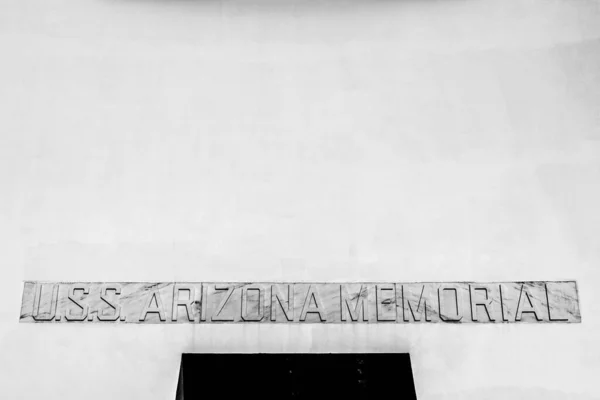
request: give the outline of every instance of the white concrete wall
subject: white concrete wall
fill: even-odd
[[[570,0],[472,1],[468,0],[2,0],[0,7],[0,259],[1,268],[0,399],[173,400],[180,353],[194,351],[293,352],[411,351],[419,399],[600,399],[600,308],[596,291],[600,270],[600,6],[598,1]],[[576,279],[579,283],[583,323],[578,325],[446,326],[307,326],[177,325],[128,326],[17,324],[23,279],[89,281],[389,280],[394,281],[465,280]]]

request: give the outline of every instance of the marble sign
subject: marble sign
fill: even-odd
[[[391,283],[183,283],[175,282],[153,283],[100,283],[24,282],[20,322],[44,322],[63,323],[75,322],[156,324],[177,323],[417,323],[579,323],[581,319],[576,281],[538,282],[481,283],[469,282]]]

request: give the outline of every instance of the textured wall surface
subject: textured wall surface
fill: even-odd
[[[600,309],[597,286],[600,276],[600,10],[599,1],[579,0],[326,0],[3,0],[0,13],[0,314],[0,397],[15,399],[161,400],[174,398],[181,352],[410,352],[419,400],[600,399]],[[343,281],[369,282],[577,280],[582,324],[390,325],[254,325],[18,324],[23,280],[100,282]]]

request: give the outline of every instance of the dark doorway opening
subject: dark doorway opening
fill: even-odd
[[[226,399],[238,399],[254,397],[265,399],[334,399],[341,398],[345,400],[390,398],[408,400],[416,400],[416,396],[409,354],[382,354],[376,353],[356,354],[216,354],[183,354],[176,400],[192,400],[208,398],[215,396]]]

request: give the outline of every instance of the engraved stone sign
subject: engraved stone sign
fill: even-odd
[[[575,281],[537,281],[533,282],[506,282],[484,283],[469,282],[383,283],[235,283],[189,282],[139,283],[135,282],[107,283],[25,282],[21,309],[20,322],[41,322],[65,323],[74,322],[155,324],[180,323],[388,323],[581,323],[577,286]]]

